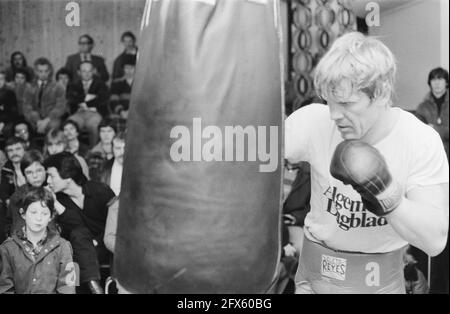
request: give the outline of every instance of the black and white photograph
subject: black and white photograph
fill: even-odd
[[[253,311],[269,312],[286,303],[306,302],[297,294],[449,294],[449,1],[441,0],[0,0],[0,294],[122,294],[169,295],[163,306],[176,312]]]

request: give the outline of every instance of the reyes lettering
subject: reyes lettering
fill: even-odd
[[[356,201],[341,193],[338,193],[337,188],[329,186],[323,194],[327,197],[327,206],[326,211],[330,214],[336,217],[336,221],[339,227],[344,230],[347,231],[353,228],[360,228],[375,227],[387,225],[387,221],[385,217],[376,217],[366,210],[362,201]]]

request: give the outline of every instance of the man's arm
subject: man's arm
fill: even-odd
[[[448,213],[449,205],[449,193],[448,195],[449,183],[423,187],[417,187],[408,192],[396,210],[386,216],[387,220],[396,232],[404,239],[413,245],[421,249],[428,254],[432,256],[438,255],[445,247],[447,239],[449,217]]]
[[[58,84],[57,84],[54,91],[55,103],[54,108],[49,112],[48,117],[51,118],[55,119],[59,118],[67,111],[66,100],[66,96],[64,87],[63,87]]]
[[[23,113],[26,120],[31,123],[34,124],[39,120],[40,120],[40,115],[38,111],[35,108],[33,104],[34,100],[34,90],[35,89],[30,86],[25,88],[23,102]]]

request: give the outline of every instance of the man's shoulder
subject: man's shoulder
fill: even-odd
[[[329,119],[329,113],[328,106],[323,104],[318,103],[314,103],[302,107],[293,112],[289,117],[289,118],[293,117],[291,118],[297,119],[304,118],[308,120],[313,119]]]
[[[68,63],[76,61],[77,58],[80,58],[79,53],[75,53],[73,54],[72,54],[67,57],[67,61]]]

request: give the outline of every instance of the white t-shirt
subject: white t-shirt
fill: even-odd
[[[123,166],[120,164],[115,160],[113,163],[111,171],[110,187],[116,195],[120,195],[121,185],[121,180],[122,176]]]
[[[343,139],[335,124],[331,119],[328,107],[320,104],[313,104],[300,108],[287,118],[285,124],[285,158],[292,163],[306,161],[311,164],[311,210],[305,218],[305,236],[314,241],[322,241],[330,248],[355,252],[378,253],[393,251],[407,244],[392,228],[384,217],[378,217],[363,208],[360,195],[351,187],[332,177],[329,170],[331,159],[336,147]],[[435,130],[421,122],[413,115],[398,108],[392,109],[400,111],[398,121],[389,135],[374,145],[384,157],[394,180],[401,184],[404,194],[415,187],[449,183],[449,173],[448,162],[441,139]]]

